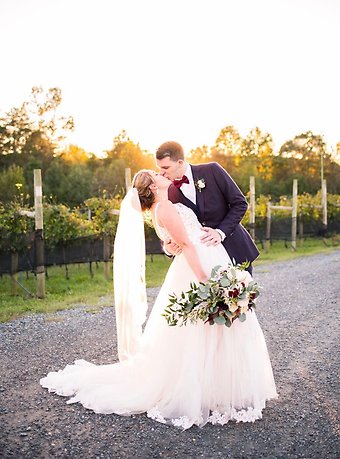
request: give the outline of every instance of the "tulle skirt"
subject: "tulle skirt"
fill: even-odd
[[[134,357],[120,363],[97,366],[81,359],[57,372],[52,372],[39,381],[42,386],[60,395],[71,397],[67,403],[79,402],[85,407],[97,413],[127,415],[146,412],[149,417],[161,422],[187,429],[194,424],[202,426],[208,422],[215,424],[224,424],[231,420],[249,422],[261,419],[266,400],[277,397],[271,364],[263,334],[254,311],[247,313],[246,322],[235,321],[231,327],[201,323],[170,327],[162,315],[169,302],[167,295],[187,290],[195,277],[183,255],[175,257],[170,267],[145,328],[140,349]],[[208,274],[215,265],[227,265],[229,258],[222,246],[212,247],[197,245],[198,252]]]

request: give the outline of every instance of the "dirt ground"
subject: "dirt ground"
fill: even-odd
[[[39,379],[49,371],[58,369],[80,357],[98,364],[116,362],[116,340],[113,308],[105,308],[90,312],[82,307],[50,315],[32,315],[0,325],[0,458],[48,458],[52,457],[91,458],[334,458],[340,457],[339,394],[339,342],[340,250],[331,253],[266,265],[255,270],[255,277],[264,288],[257,309],[257,314],[265,335],[271,358],[280,399],[269,402],[262,419],[252,423],[229,423],[224,426],[207,425],[202,429],[195,427],[183,432],[173,427],[160,424],[142,415],[127,417],[95,414],[79,405],[66,405],[66,399],[49,393],[39,385]],[[158,290],[149,290],[150,302]]]

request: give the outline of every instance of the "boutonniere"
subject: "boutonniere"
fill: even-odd
[[[204,178],[202,178],[198,179],[195,183],[194,181],[196,188],[199,190],[197,191],[201,192],[203,188],[204,189],[206,185],[205,182]]]

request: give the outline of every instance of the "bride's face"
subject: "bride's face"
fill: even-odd
[[[150,174],[156,187],[160,189],[165,189],[169,187],[171,183],[171,181],[166,177],[154,171],[150,171]]]

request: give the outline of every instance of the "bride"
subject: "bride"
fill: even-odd
[[[200,323],[177,327],[170,327],[162,315],[169,302],[169,294],[178,294],[189,289],[191,282],[206,281],[215,265],[227,266],[231,260],[222,245],[208,246],[201,242],[201,226],[192,210],[180,203],[172,204],[168,199],[168,189],[171,183],[167,178],[152,171],[143,170],[136,174],[131,188],[122,203],[114,250],[114,281],[119,363],[97,366],[81,359],[57,372],[51,372],[39,381],[42,386],[60,395],[72,396],[67,403],[79,402],[85,407],[97,413],[127,415],[146,412],[149,418],[186,429],[194,425],[202,426],[208,422],[215,424],[224,424],[231,420],[249,422],[260,419],[267,400],[277,397],[276,389],[269,357],[263,334],[254,311],[249,311],[245,322],[235,321],[231,327]],[[163,240],[170,238],[182,248],[181,254],[175,257],[168,271],[143,332],[142,325],[146,318],[145,261],[144,227],[142,213],[150,209],[158,236]]]

